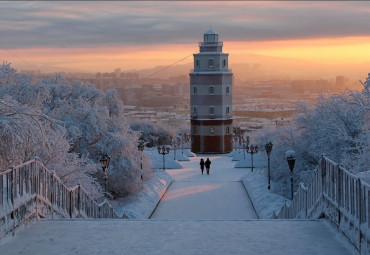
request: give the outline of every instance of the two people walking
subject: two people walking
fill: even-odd
[[[203,175],[204,169],[205,167],[206,169],[207,175],[209,175],[211,162],[208,157],[206,161],[203,160],[203,157],[200,161],[200,166],[202,175]]]

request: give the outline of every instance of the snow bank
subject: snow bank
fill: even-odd
[[[267,190],[267,178],[265,177],[263,172],[259,170],[259,171],[249,172],[244,176],[242,177],[242,181],[244,186],[248,193],[258,215],[260,219],[270,219],[275,211],[279,212],[281,208],[287,199],[286,198],[275,193],[271,190]],[[271,182],[271,186],[275,186],[273,182]]]
[[[173,180],[173,178],[163,170],[155,170],[152,178],[148,181],[143,183],[142,190],[136,193],[130,195],[126,197],[120,198],[113,200],[108,201],[114,208],[118,215],[132,219],[148,219],[152,213],[155,209],[160,200]]]
[[[237,168],[251,168],[251,156],[250,154],[246,154],[245,156],[245,160],[243,157],[240,157],[239,161],[236,163],[234,167]],[[262,155],[260,154],[254,154],[253,159],[253,166],[254,168],[259,167],[257,168],[262,168],[266,167],[266,164],[262,158]],[[244,155],[242,154],[241,154],[242,156]],[[234,159],[233,160],[234,162]]]
[[[186,149],[185,148],[184,153],[187,157],[194,157],[197,156],[188,149]]]
[[[176,160],[181,161],[190,161],[190,160],[185,154],[185,150],[183,155],[180,150],[180,153],[179,154],[178,152],[176,155]]]

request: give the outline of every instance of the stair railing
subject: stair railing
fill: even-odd
[[[370,254],[370,185],[361,181],[359,177],[353,174],[329,159],[323,156],[312,180],[308,187],[301,184],[291,203],[283,206],[278,214],[274,213],[273,218],[282,219],[311,219],[326,218],[336,225],[341,232],[347,237],[362,254]]]
[[[100,204],[96,203],[94,199],[90,197],[88,193],[81,185],[77,185],[71,189],[65,186],[53,171],[49,170],[36,158],[17,166],[11,167],[5,171],[0,173],[0,238],[10,232],[14,232],[17,227],[33,218],[120,218],[114,210],[106,200]]]

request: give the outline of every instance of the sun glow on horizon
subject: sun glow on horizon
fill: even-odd
[[[199,50],[197,42],[189,44],[162,44],[156,45],[122,46],[91,48],[42,48],[2,50],[2,57],[1,61],[7,61],[26,69],[30,68],[25,67],[25,63],[39,66],[42,70],[42,66],[48,66],[74,69],[89,72],[110,72],[115,68],[120,67],[124,70],[130,70],[150,68],[160,65],[170,65],[186,57],[184,61],[179,62],[179,64],[192,63],[193,59],[191,55]],[[353,63],[361,63],[370,62],[370,37],[343,37],[341,38],[327,38],[305,39],[270,41],[230,41],[224,40],[224,46],[223,51],[229,53],[232,63],[248,63],[248,57],[252,54],[274,57],[296,59],[307,61],[313,64],[318,63],[330,64]]]

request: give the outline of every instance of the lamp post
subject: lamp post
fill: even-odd
[[[246,144],[243,136],[243,157],[245,160],[245,158]]]
[[[270,190],[270,154],[272,150],[273,145],[271,141],[265,145],[265,149],[268,157],[268,190]]]
[[[286,152],[286,158],[290,169],[290,173],[291,189],[291,200],[293,200],[293,171],[295,163],[296,158],[295,157],[295,152],[291,150],[290,150]]]
[[[144,142],[142,141],[140,141],[138,145],[138,151],[140,151],[140,161],[141,159],[140,165],[140,167],[141,171],[143,169],[142,166],[142,153],[144,150]]]
[[[233,138],[234,142],[234,150],[236,153],[237,147],[237,141],[238,139],[236,135],[234,134]]]
[[[106,154],[104,154],[102,158],[100,160],[101,165],[104,173],[105,187],[105,192],[107,195],[107,187],[108,173],[108,169],[110,161],[110,156],[109,156]]]
[[[186,148],[189,147],[189,144],[188,144],[190,140],[190,135],[186,133],[185,134],[185,140],[186,146],[185,144]]]
[[[169,154],[170,148],[167,146],[161,146],[163,147],[158,146],[157,148],[159,155],[160,153],[163,157],[163,169],[165,172],[165,155],[168,154]]]
[[[256,154],[258,151],[258,147],[257,145],[253,145],[253,144],[249,147],[248,145],[246,148],[247,153],[251,154],[251,170],[253,173],[253,154]]]
[[[172,144],[174,148],[174,160],[176,160],[176,141],[174,140],[172,140]]]

